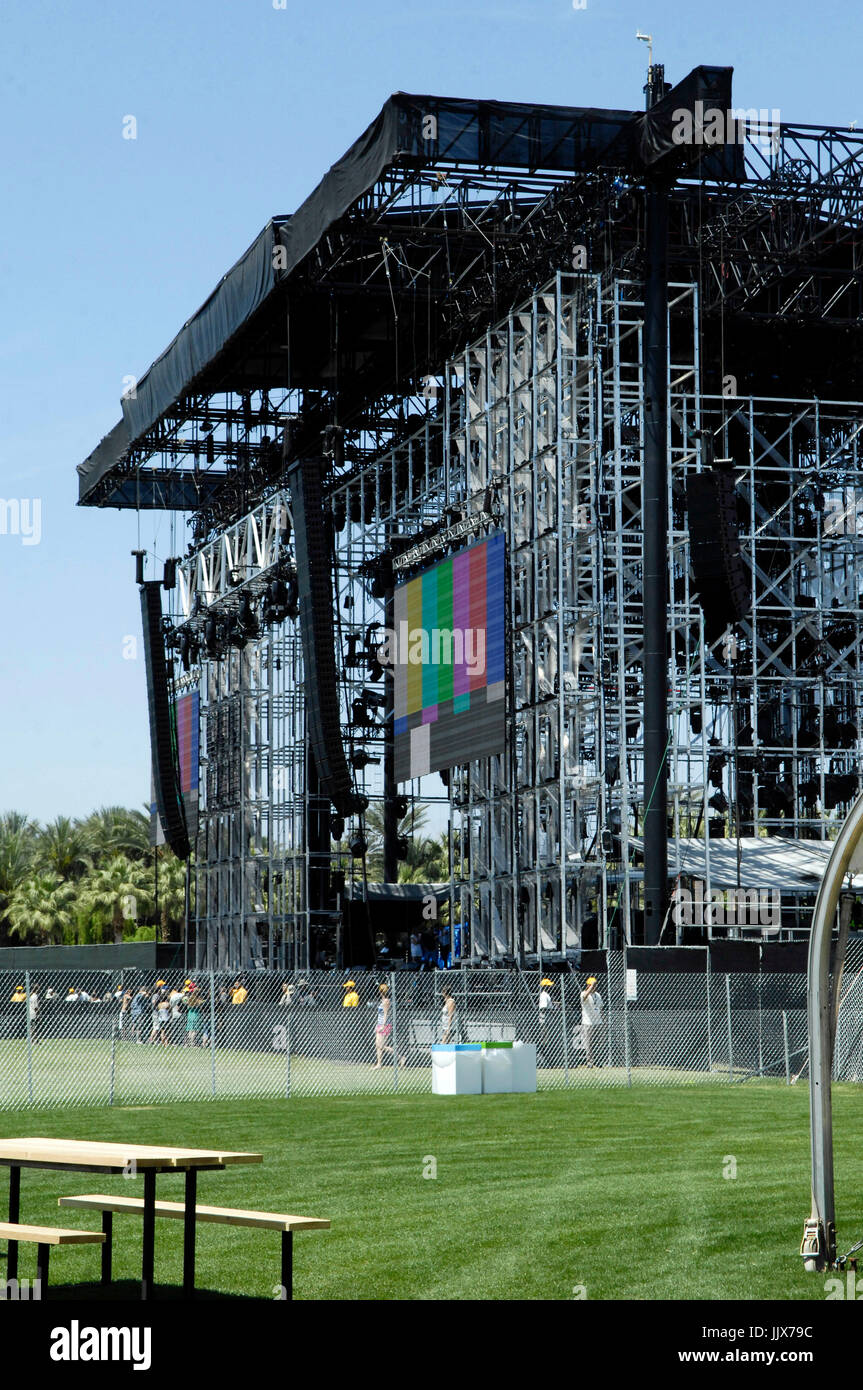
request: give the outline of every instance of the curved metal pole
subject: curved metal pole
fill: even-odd
[[[861,865],[854,861],[863,836],[863,798],[862,794],[854,804],[840,831],[827,864],[814,908],[808,956],[807,1007],[810,1078],[810,1125],[812,1176],[812,1214],[805,1224],[801,1253],[807,1270],[822,1270],[833,1264],[836,1255],[831,1092],[831,1079],[834,1033],[833,1011],[829,979],[832,930],[843,882],[847,874]],[[835,968],[837,975],[842,962],[836,960]]]

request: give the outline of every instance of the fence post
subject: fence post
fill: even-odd
[[[290,1098],[291,1092],[291,1018],[292,1006],[287,1011],[288,1015],[286,1026],[286,1076],[285,1080],[286,1088],[286,1098]]]
[[[783,1027],[784,1045],[786,1084],[790,1086],[791,1082],[790,1064],[789,1041],[787,1012],[782,1010]]]
[[[711,969],[710,952],[709,947],[706,950],[706,980],[707,1002],[707,1034],[708,1056],[708,1074],[712,1074],[712,1035],[711,1012]]]
[[[215,1041],[215,996],[214,973],[211,969],[210,974],[210,1037],[211,1059],[211,1096],[216,1097],[216,1064]]]
[[[762,1006],[762,974],[761,947],[759,947],[759,966],[757,983],[758,999],[758,1072],[759,1076],[763,1075],[763,1029]]]
[[[623,1009],[624,1031],[624,1050],[627,1081],[627,1086],[631,1088],[631,1067],[630,1044],[628,998],[627,977],[627,960],[626,947],[624,946],[622,954],[623,976]]]
[[[27,1052],[27,1068],[28,1096],[31,1104],[33,1100],[32,1057],[32,1038],[30,1012],[30,1002],[31,988],[29,971],[25,971],[25,1021]]]
[[[392,1031],[391,1036],[392,1040],[393,1074],[394,1091],[398,1091],[398,1058],[397,1035],[396,1002],[396,979],[395,972],[391,971],[389,976],[390,984]]]
[[[115,1022],[112,1020],[111,1029],[111,1050],[110,1069],[109,1106],[113,1106],[115,1090],[115,1061],[116,1029]]]
[[[731,995],[730,986],[730,976],[727,972],[725,976],[726,984],[727,1026],[728,1040],[729,1064],[729,1080],[733,1080],[733,1052],[732,1029]]]
[[[569,1087],[568,1042],[566,1008],[566,988],[569,976],[561,975],[561,998],[562,1032],[563,1055],[565,1078],[565,1086]]]

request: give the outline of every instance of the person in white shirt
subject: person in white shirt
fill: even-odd
[[[539,1047],[543,1058],[547,1058],[548,1048],[548,1022],[550,1010],[555,1006],[550,991],[554,986],[554,982],[549,977],[542,977],[538,1005],[540,1032]]]
[[[593,1053],[597,1031],[602,1021],[603,999],[597,988],[596,977],[590,976],[587,981],[585,989],[580,993],[582,1017],[581,1030],[587,1065],[591,1067],[595,1065]]]
[[[39,1009],[39,998],[37,990],[35,988],[30,992],[28,1005],[31,1043],[35,1044],[38,1040],[36,1036],[36,1026]]]

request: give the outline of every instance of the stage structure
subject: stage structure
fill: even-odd
[[[274,219],[123,403],[123,418],[79,469],[81,503],[188,513],[186,554],[167,557],[163,634],[178,693],[198,692],[200,716],[195,856],[197,964],[235,969],[257,959],[285,968],[373,958],[380,903],[400,893],[370,884],[370,808],[382,808],[384,884],[396,880],[411,802],[438,800],[449,839],[449,905],[461,959],[545,963],[592,945],[762,933],[756,922],[680,927],[671,908],[675,887],[782,892],[781,936],[805,932],[832,832],[860,790],[863,501],[862,263],[863,132],[774,122],[758,111],[733,112],[730,68],[699,68],[673,89],[651,68],[646,113],[461,101],[399,94],[293,216]],[[193,786],[187,765],[175,801]]]

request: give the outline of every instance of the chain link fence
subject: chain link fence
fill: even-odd
[[[523,1041],[537,1044],[538,1088],[721,1084],[762,1077],[789,1084],[806,1072],[806,977],[798,973],[724,973],[711,968],[707,951],[694,950],[688,971],[630,968],[625,951],[604,953],[592,1005],[583,1006],[586,973],[553,974],[497,969],[334,973],[251,972],[239,977],[206,972],[151,974],[135,969],[111,972],[0,974],[0,1109],[153,1104],[221,1097],[279,1097],[431,1091],[431,1046],[438,1042]],[[863,1081],[863,941],[852,940],[844,967],[835,1056],[836,1078]],[[443,996],[451,992],[454,1014]]]

